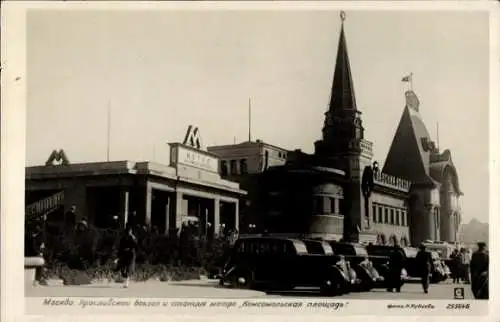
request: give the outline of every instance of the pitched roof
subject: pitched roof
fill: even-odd
[[[456,192],[463,195],[463,193],[460,189],[459,179],[456,168],[453,163],[451,157],[451,153],[449,150],[445,150],[442,154],[437,154],[431,155],[430,176],[435,180],[439,182],[443,183],[447,175],[451,175],[452,183]]]
[[[418,111],[407,104],[404,110],[400,121],[392,142],[387,158],[382,171],[388,174],[406,179],[416,183],[430,184],[435,185],[435,181],[429,176],[430,150],[426,143],[430,141],[430,137],[425,125]]]
[[[347,48],[346,40],[344,32],[344,24],[342,23],[339,40],[337,54],[336,62],[330,100],[329,110],[331,111],[335,109],[350,109],[357,110],[356,104],[353,84],[350,65]]]

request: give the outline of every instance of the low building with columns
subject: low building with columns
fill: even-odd
[[[76,207],[76,220],[86,219],[96,227],[124,226],[128,222],[155,227],[162,233],[177,230],[188,220],[199,221],[200,233],[209,236],[217,235],[221,228],[239,229],[239,199],[247,193],[240,189],[238,183],[222,179],[219,174],[219,161],[217,156],[207,151],[202,147],[197,128],[189,127],[184,143],[170,143],[170,163],[166,165],[150,162],[120,161],[71,164],[63,152],[53,152],[46,165],[26,167],[26,213],[38,215],[46,214],[49,220],[63,220],[62,216],[72,207]],[[60,164],[54,164],[55,160],[61,160]]]

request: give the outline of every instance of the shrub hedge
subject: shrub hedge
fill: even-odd
[[[148,231],[144,227],[136,226],[134,231],[139,243],[136,261],[136,268],[131,280],[140,281],[155,279],[163,281],[176,280],[199,279],[201,275],[205,275],[215,271],[223,263],[224,255],[231,245],[231,239],[227,237],[222,237],[211,240],[196,237],[187,230],[183,230],[180,234],[174,233],[166,235],[159,234],[153,230]],[[65,284],[70,285],[87,284],[93,281],[113,281],[119,278],[118,274],[114,272],[115,261],[122,231],[115,229],[102,229],[91,227],[81,232],[76,231],[66,232],[61,225],[46,223],[43,228],[45,243],[44,255],[46,262],[45,277],[62,279]]]

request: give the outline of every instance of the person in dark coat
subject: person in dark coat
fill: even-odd
[[[118,260],[116,270],[120,272],[122,277],[124,280],[124,287],[128,287],[130,275],[134,272],[136,257],[136,253],[138,245],[137,239],[133,234],[131,226],[127,225],[124,231],[124,233],[120,241],[118,253]]]
[[[421,278],[421,283],[425,294],[429,293],[428,292],[430,280],[430,275],[432,272],[432,268],[433,262],[431,254],[427,251],[425,245],[421,244],[419,248],[420,249],[416,256],[415,262],[417,266],[417,270]]]
[[[76,206],[74,205],[72,205],[70,209],[65,214],[65,218],[64,218],[66,230],[68,233],[72,231],[74,228],[76,224]]]
[[[453,281],[453,283],[460,283],[460,276],[459,272],[460,266],[460,255],[458,251],[458,249],[455,249],[450,256],[451,261],[451,265],[450,269]]]
[[[471,280],[471,287],[473,295],[477,299],[489,299],[489,289],[488,285],[489,277],[489,255],[486,249],[486,244],[481,241],[478,245],[478,250],[473,253],[470,264]]]
[[[404,267],[404,263],[406,255],[405,256],[404,250],[400,246],[396,242],[389,256],[389,268],[387,286],[387,291],[392,292],[395,288],[397,293],[401,291],[402,281],[401,274]]]

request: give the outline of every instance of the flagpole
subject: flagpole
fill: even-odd
[[[107,116],[107,144],[106,159],[108,163],[110,160],[110,135],[111,117],[111,105],[110,101],[108,101]]]
[[[437,131],[436,129],[437,133],[437,149],[439,150],[440,147],[439,142],[439,122],[437,122],[436,125]]]
[[[248,141],[250,142],[252,141],[251,134],[251,98],[249,98],[248,103]]]

